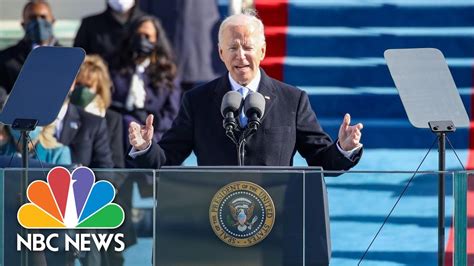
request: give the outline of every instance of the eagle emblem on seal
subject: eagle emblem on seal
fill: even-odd
[[[245,198],[237,198],[228,204],[230,211],[234,224],[241,233],[247,230],[251,230],[254,223],[258,221],[258,217],[254,213],[255,204],[249,200]]]
[[[238,181],[227,184],[219,189],[211,200],[209,208],[209,221],[213,231],[220,240],[229,245],[235,247],[250,247],[264,240],[270,233],[274,225],[276,213],[273,201],[269,193],[257,184],[247,181]]]

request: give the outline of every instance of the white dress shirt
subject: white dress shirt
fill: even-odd
[[[150,59],[148,58],[140,64],[136,66],[136,68],[131,80],[130,86],[128,94],[126,101],[125,106],[128,111],[131,111],[135,109],[143,109],[145,104],[146,94],[144,81],[144,77],[146,68],[150,65]]]
[[[55,136],[57,140],[59,140],[63,127],[63,121],[65,116],[68,109],[68,103],[64,103],[61,108],[55,121]]]

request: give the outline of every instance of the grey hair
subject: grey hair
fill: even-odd
[[[223,36],[223,32],[226,27],[230,25],[247,25],[252,24],[255,26],[256,32],[257,42],[262,45],[265,43],[264,26],[262,22],[257,16],[257,12],[252,9],[246,9],[240,14],[231,15],[225,19],[221,24],[219,28],[218,36],[218,40],[219,44],[222,43]]]

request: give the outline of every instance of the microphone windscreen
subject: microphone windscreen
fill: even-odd
[[[234,112],[238,110],[240,107],[242,103],[242,96],[239,92],[233,91],[228,91],[224,96],[221,103],[221,113],[224,118],[227,112]]]
[[[247,96],[245,100],[244,107],[244,111],[247,117],[250,117],[252,113],[256,112],[258,117],[260,118],[264,115],[265,107],[265,100],[263,96],[263,95],[257,92],[250,92]]]

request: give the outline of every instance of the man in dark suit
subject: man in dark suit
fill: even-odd
[[[265,113],[261,120],[261,125],[257,132],[248,140],[245,153],[245,165],[292,166],[294,154],[298,151],[306,160],[309,166],[321,166],[326,170],[346,170],[355,165],[360,158],[362,145],[360,141],[362,124],[350,126],[350,117],[347,113],[339,130],[338,142],[332,142],[329,136],[324,132],[319,124],[305,92],[289,85],[270,78],[259,66],[265,55],[266,48],[263,23],[252,14],[233,15],[222,22],[219,31],[219,54],[229,73],[222,77],[187,92],[184,96],[179,113],[170,130],[166,132],[158,144],[152,143],[153,117],[149,116],[144,127],[132,122],[129,127],[129,141],[133,147],[130,153],[140,167],[149,167],[158,168],[164,165],[180,165],[193,150],[199,165],[237,165],[236,145],[225,135],[220,110],[221,101],[225,93],[231,90],[257,91],[265,97]]]
[[[110,66],[114,56],[120,48],[123,38],[132,22],[136,19],[145,15],[146,15],[139,7],[137,3],[133,0],[121,1],[111,0],[107,0],[107,7],[105,11],[99,14],[89,16],[83,19],[76,35],[73,46],[82,48],[89,54],[99,54]]]
[[[21,24],[25,32],[25,36],[16,45],[9,47],[4,50],[0,51],[0,86],[4,87],[8,93],[10,93],[24,63],[31,50],[39,46],[60,46],[53,34],[53,25],[55,20],[49,4],[43,0],[34,0],[28,2],[23,9],[22,20]]]

